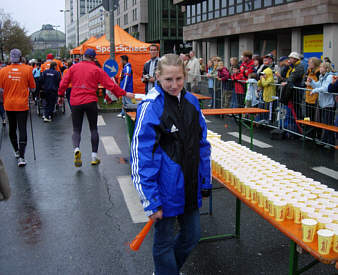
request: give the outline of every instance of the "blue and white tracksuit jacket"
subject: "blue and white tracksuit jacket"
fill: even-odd
[[[198,101],[195,96],[182,89],[180,99],[165,92],[157,83],[149,92],[145,100],[138,106],[136,123],[131,148],[131,157],[132,179],[137,190],[146,213],[149,216],[162,208],[164,217],[172,217],[182,214],[186,211],[197,209],[202,206],[202,196],[201,191],[211,189],[210,143],[207,140],[207,128],[204,116],[201,112]]]
[[[126,63],[128,64],[125,64],[121,73],[120,88],[121,88],[127,92],[133,93],[133,74],[130,63]]]

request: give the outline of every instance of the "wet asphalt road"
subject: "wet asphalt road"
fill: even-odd
[[[84,123],[81,146],[84,164],[80,170],[73,167],[71,139],[71,122],[69,110],[65,115],[59,115],[51,124],[45,124],[33,113],[33,121],[37,161],[33,159],[30,131],[26,157],[28,163],[25,168],[17,168],[8,136],[8,127],[4,132],[0,154],[5,164],[10,180],[12,191],[12,198],[7,202],[0,203],[0,274],[148,274],[152,274],[153,269],[151,253],[152,240],[151,233],[146,239],[138,252],[130,252],[127,248],[127,244],[145,224],[133,223],[116,177],[130,175],[129,166],[129,152],[124,121],[109,113],[102,114],[107,126],[98,127],[101,136],[114,136],[122,154],[116,155],[107,155],[101,142],[99,150],[102,162],[98,167],[90,167],[90,140],[87,122]],[[198,244],[182,270],[187,274],[288,274],[289,240],[281,233],[243,204],[242,215],[241,240],[227,240]],[[323,166],[338,171],[338,152],[330,151],[316,146],[308,142],[303,145],[300,140],[270,140],[269,130],[260,128],[255,131],[255,138],[274,146],[268,149],[263,149],[255,146],[254,150],[263,153],[295,170],[324,183],[338,190],[337,180],[312,170],[313,166]],[[214,216],[200,216],[203,236],[233,232],[235,217],[235,198],[224,189],[214,190]],[[226,133],[237,130],[237,125],[230,119],[209,118],[208,128],[222,134],[223,140],[237,140]],[[305,274],[335,274],[334,266],[319,264]],[[300,255],[300,264],[309,263],[313,258],[308,255]]]

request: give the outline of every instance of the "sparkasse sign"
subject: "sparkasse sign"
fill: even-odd
[[[121,52],[148,52],[148,48],[146,47],[132,47],[123,45],[119,45],[115,47],[115,51],[116,53]],[[96,53],[101,54],[110,53],[110,47],[103,46],[97,45],[96,48]]]

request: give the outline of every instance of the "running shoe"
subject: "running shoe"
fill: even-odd
[[[75,167],[80,167],[82,166],[81,153],[79,150],[77,151],[75,151],[74,154],[74,163]]]
[[[25,159],[20,157],[18,160],[18,167],[22,167],[26,166],[26,162]]]
[[[123,118],[123,114],[121,113],[116,116],[119,118]]]
[[[45,122],[51,122],[53,120],[50,118],[45,117],[43,120]]]
[[[20,156],[19,151],[15,151],[14,154],[15,158],[17,158],[17,160]]]
[[[92,157],[91,164],[92,165],[99,165],[100,163],[100,159],[96,157]]]

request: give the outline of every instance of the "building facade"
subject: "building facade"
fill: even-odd
[[[239,57],[244,50],[249,50],[256,54],[263,55],[271,52],[278,57],[287,55],[292,51],[303,53],[305,57],[316,56],[320,57],[327,56],[337,64],[338,60],[338,1],[324,0],[311,1],[307,0],[221,0],[195,1],[174,0],[174,4],[179,5],[185,14],[183,33],[184,40],[191,41],[198,56],[206,58],[216,55],[222,57],[227,65],[231,56]]]
[[[70,45],[73,47],[78,45],[82,41],[89,37],[89,19],[90,19],[89,15],[92,10],[95,10],[96,7],[102,4],[102,0],[65,0],[65,11],[64,9],[65,17],[66,43],[68,47]]]
[[[184,15],[179,7],[174,5],[173,4],[172,0],[164,0],[160,1],[156,0],[148,0],[148,22],[147,29],[146,42],[155,43],[160,43],[160,50],[161,54],[168,53],[178,52],[183,44],[183,33]]]
[[[146,41],[146,26],[148,22],[148,0],[120,0],[118,8],[114,12],[114,23],[118,25],[125,30],[130,34],[136,38],[142,41]]]
[[[42,25],[42,26],[41,30],[34,32],[30,37],[32,41],[33,49],[33,54],[35,51],[46,50],[54,50],[58,51],[65,46],[65,34],[62,32],[55,29],[53,25],[47,24],[46,25]]]

